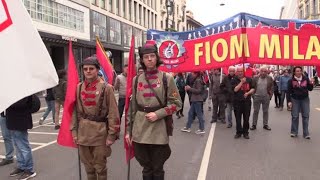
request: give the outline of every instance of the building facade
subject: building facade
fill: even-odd
[[[280,15],[280,19],[298,19],[298,1],[300,0],[285,0],[284,2],[284,6],[282,8]]]
[[[186,0],[91,0],[22,0],[42,38],[51,56],[56,69],[66,69],[68,57],[68,44],[69,40],[73,41],[74,55],[78,64],[85,58],[95,53],[95,39],[97,35],[107,51],[111,51],[112,55],[111,60],[117,73],[121,72],[123,65],[127,63],[132,34],[135,36],[135,48],[141,46],[146,40],[146,30],[151,29],[164,30],[169,29],[179,31],[186,31],[186,15],[185,11],[186,5]]]
[[[68,44],[69,40],[73,40],[74,55],[79,64],[85,58],[95,53],[95,37],[99,37],[106,50],[111,51],[112,55],[111,60],[117,73],[121,72],[122,66],[127,63],[129,49],[132,35],[135,35],[135,48],[141,46],[146,39],[146,33],[147,29],[161,29],[160,24],[160,1],[150,0],[22,0],[42,38],[51,56],[57,70],[66,68],[68,57]]]
[[[185,31],[186,29],[186,7],[187,5],[186,0],[154,0],[156,1],[159,8],[158,15],[159,13],[159,17],[158,22],[161,25],[157,28],[160,30],[177,31]]]
[[[319,10],[320,4],[320,0],[297,0],[298,6],[298,17],[299,19],[312,20],[318,19],[320,18],[319,13],[320,15],[320,8]]]
[[[186,11],[187,25],[185,26],[187,26],[186,30],[189,31],[190,31],[194,30],[203,26],[203,24],[202,24],[196,20],[194,18],[193,12],[189,10]]]

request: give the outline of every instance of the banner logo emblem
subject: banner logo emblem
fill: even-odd
[[[183,48],[184,41],[180,39],[179,40],[179,36],[163,36],[161,35],[159,39],[158,39],[156,43],[159,48],[159,55],[165,66],[170,69],[173,68],[178,67],[178,65],[184,62],[185,62],[186,56],[186,50],[184,46]]]

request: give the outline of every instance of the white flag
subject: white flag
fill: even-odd
[[[21,0],[0,0],[0,84],[1,82],[0,91],[0,112],[1,112],[14,103],[22,98],[57,85],[58,79],[53,63],[43,42],[38,32],[32,23],[32,21]]]

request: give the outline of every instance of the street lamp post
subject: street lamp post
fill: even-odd
[[[172,16],[172,13],[174,17],[174,2],[173,0],[166,0],[167,15],[166,22],[166,31],[170,30],[169,29],[169,18],[171,14]]]

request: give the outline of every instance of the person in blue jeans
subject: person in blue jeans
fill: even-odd
[[[291,111],[291,107],[289,105],[290,100],[290,96],[288,92],[288,83],[291,78],[289,75],[289,71],[286,69],[285,69],[282,76],[280,76],[279,81],[279,85],[278,89],[281,96],[280,99],[280,111],[283,111],[284,104],[284,100],[286,97],[287,106],[287,110],[290,111]]]
[[[32,129],[33,125],[31,113],[33,113],[33,106],[39,107],[40,109],[40,105],[34,105],[32,96],[28,96],[20,100],[12,105],[7,109],[5,114],[7,119],[6,123],[7,127],[10,131],[15,148],[16,152],[17,162],[17,168],[10,173],[10,177],[19,176],[18,180],[25,180],[36,176],[36,173],[33,168],[33,160],[32,153],[30,145],[28,138],[28,129]]]
[[[55,100],[53,92],[53,90],[54,89],[50,88],[46,90],[45,97],[46,102],[47,106],[47,108],[45,112],[40,119],[39,124],[40,125],[42,125],[45,119],[46,119],[50,112],[52,112],[52,115],[53,123],[55,123]]]
[[[13,163],[14,149],[12,139],[10,132],[7,127],[6,122],[6,118],[4,113],[3,111],[0,115],[0,123],[2,136],[4,141],[5,149],[5,158],[0,162],[0,166],[2,166]]]
[[[202,80],[200,76],[200,72],[193,72],[192,75],[192,79],[191,81],[192,87],[188,85],[186,87],[185,85],[185,90],[189,92],[189,94],[191,94],[190,100],[191,104],[188,115],[188,120],[186,125],[187,126],[180,130],[184,132],[191,132],[191,126],[194,119],[194,115],[196,114],[196,115],[199,120],[199,130],[196,131],[196,134],[203,134],[205,133],[204,122],[203,112],[202,108],[203,104],[203,98],[202,94],[204,89],[204,85]]]
[[[309,120],[310,106],[309,91],[313,90],[314,79],[309,80],[308,77],[304,76],[303,73],[302,67],[299,66],[295,67],[294,66],[292,79],[288,81],[288,91],[291,97],[292,109],[291,116],[292,114],[291,133],[291,137],[297,137],[298,133],[299,125],[299,113],[301,112],[302,116],[303,136],[306,139],[311,139],[308,128]]]

